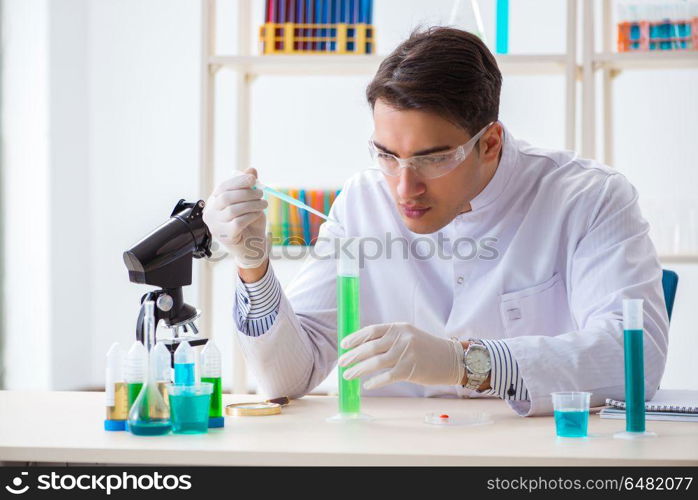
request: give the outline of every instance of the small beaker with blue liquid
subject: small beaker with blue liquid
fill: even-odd
[[[558,437],[586,437],[588,433],[588,425],[590,401],[591,392],[556,392],[551,393],[554,411],[554,416],[556,427],[556,432]]]

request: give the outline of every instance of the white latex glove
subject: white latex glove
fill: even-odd
[[[261,266],[268,256],[266,232],[266,217],[263,211],[267,206],[267,201],[262,199],[263,193],[261,189],[250,189],[256,183],[256,171],[250,168],[221,183],[207,200],[203,213],[203,219],[212,234],[231,254],[240,268],[255,268]]]
[[[338,361],[339,365],[344,367],[354,365],[344,371],[344,378],[348,380],[369,375],[382,370],[387,370],[372,377],[364,383],[364,388],[372,389],[400,381],[408,381],[423,385],[459,385],[464,377],[463,348],[459,342],[434,336],[407,323],[391,323],[374,325],[363,328],[344,338],[341,343],[342,348],[351,350],[340,357]]]

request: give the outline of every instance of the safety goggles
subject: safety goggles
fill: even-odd
[[[411,168],[420,178],[433,179],[445,175],[454,169],[464,161],[472,151],[480,138],[494,122],[490,122],[466,143],[448,151],[418,156],[402,159],[379,149],[372,140],[369,140],[369,152],[376,168],[389,176],[398,177],[402,168]]]

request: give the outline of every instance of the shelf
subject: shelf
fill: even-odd
[[[250,75],[369,75],[375,73],[384,57],[379,55],[334,55],[313,54],[305,55],[233,56],[218,55],[209,57],[209,65],[215,68],[220,67],[243,71]],[[496,55],[497,61],[502,73],[509,75],[523,75],[564,74],[567,66],[567,56],[563,54],[543,54],[539,55],[524,54],[520,55]]]
[[[648,69],[671,69],[698,68],[698,51],[656,51],[654,52],[635,52],[613,53],[599,53],[594,55],[594,65],[595,69],[611,69],[620,70],[633,69],[637,70]]]
[[[698,254],[665,254],[659,256],[659,260],[663,263],[684,264],[689,264],[698,263]]]
[[[382,56],[366,55],[291,55],[285,56],[281,55],[259,56],[210,56],[209,65],[233,69],[253,75],[361,75],[370,74],[376,71],[382,59]]]

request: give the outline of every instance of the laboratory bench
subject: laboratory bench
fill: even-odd
[[[644,440],[619,440],[612,437],[615,432],[623,430],[624,421],[604,419],[592,414],[589,420],[590,438],[555,438],[555,425],[552,417],[519,417],[502,401],[495,399],[363,398],[363,411],[375,418],[369,422],[332,423],[325,420],[337,412],[337,398],[328,396],[308,396],[291,402],[279,415],[226,417],[225,427],[202,435],[134,436],[127,432],[107,432],[103,430],[104,392],[50,392],[0,391],[0,463],[187,465],[505,465],[513,466],[556,465],[698,465],[698,425],[692,423],[647,421],[647,429],[657,433],[658,437]],[[430,425],[424,422],[425,415],[431,411],[451,415],[485,413],[494,423],[470,427]],[[224,395],[224,403],[259,401],[259,397],[251,395]]]

